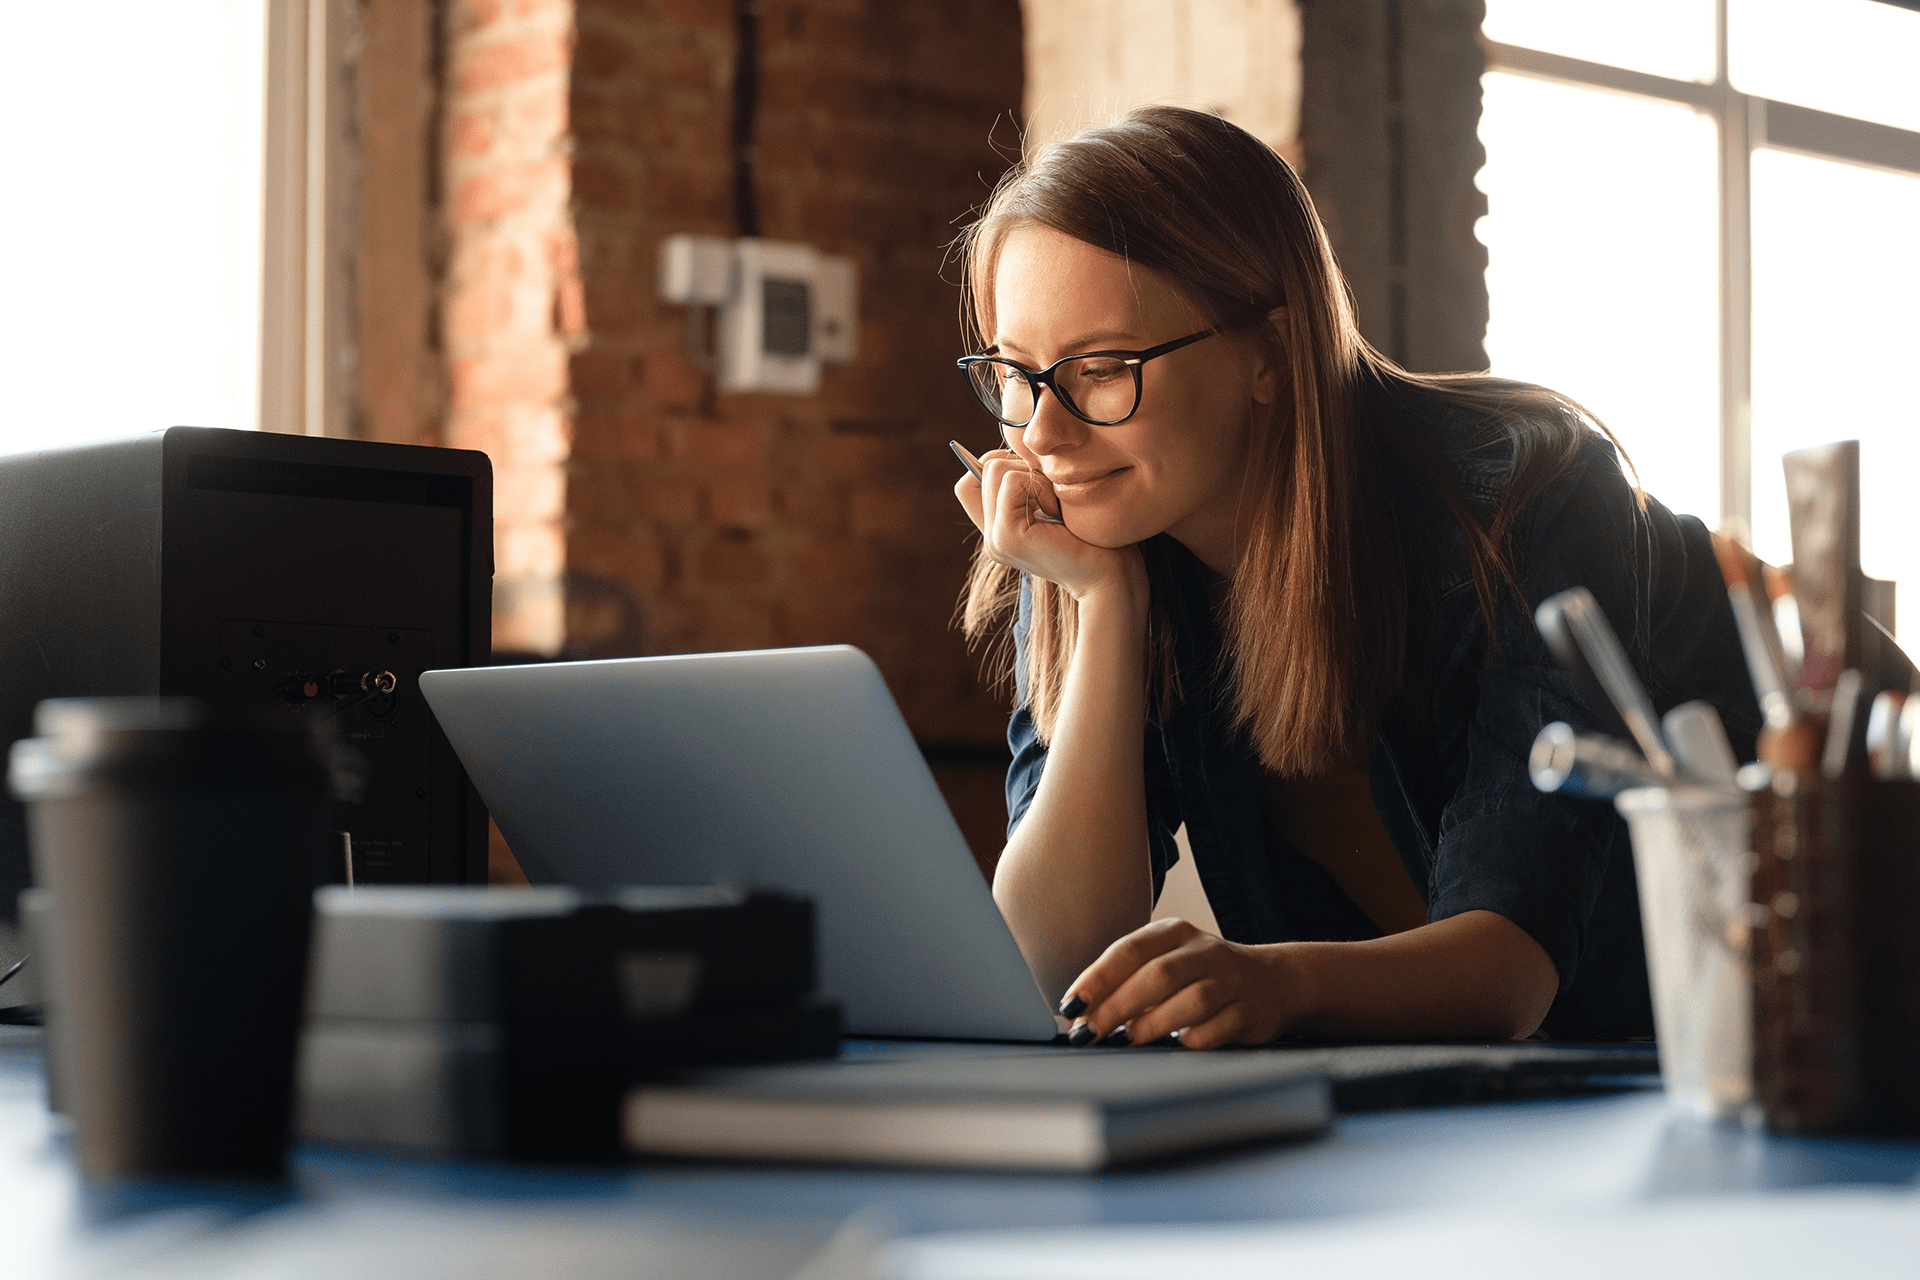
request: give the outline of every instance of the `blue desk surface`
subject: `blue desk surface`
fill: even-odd
[[[1038,1231],[1033,1248],[1131,1228],[1169,1225],[1187,1228],[1182,1239],[1245,1239],[1245,1230],[1423,1220],[1421,1216],[1587,1214],[1737,1202],[1845,1216],[1819,1189],[1848,1187],[1906,1213],[1908,1184],[1920,1174],[1920,1143],[1784,1138],[1699,1123],[1670,1115],[1657,1085],[1606,1094],[1345,1116],[1325,1139],[1099,1175],[1032,1175],[826,1168],[640,1166],[590,1171],[409,1158],[311,1148],[296,1152],[292,1190],[276,1194],[147,1185],[106,1192],[82,1187],[60,1123],[44,1111],[38,1051],[30,1036],[0,1036],[0,1201],[7,1226],[5,1254],[28,1267],[0,1266],[7,1276],[148,1274],[113,1269],[136,1241],[216,1239],[264,1219],[283,1222],[374,1203],[391,1213],[534,1221],[542,1212],[561,1213],[576,1233],[669,1221],[719,1233],[774,1226],[821,1233],[857,1214],[909,1244],[882,1269],[901,1276],[974,1274],[913,1242],[964,1243],[977,1232]],[[1907,1273],[1920,1274],[1919,1233]],[[976,1271],[1006,1274],[1005,1257]],[[849,1053],[886,1052],[855,1042]],[[1909,1215],[1920,1233],[1920,1198]]]

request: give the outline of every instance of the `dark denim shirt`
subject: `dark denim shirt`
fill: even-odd
[[[1477,909],[1494,911],[1526,930],[1557,966],[1560,988],[1542,1031],[1557,1038],[1620,1038],[1653,1033],[1634,867],[1625,824],[1609,803],[1540,793],[1526,765],[1534,736],[1549,721],[1596,727],[1578,686],[1554,662],[1530,617],[1532,604],[1572,585],[1591,589],[1617,630],[1659,711],[1698,697],[1719,707],[1737,754],[1749,759],[1760,723],[1717,562],[1705,527],[1650,500],[1642,513],[1609,445],[1596,437],[1530,508],[1514,536],[1525,606],[1503,592],[1492,658],[1462,532],[1444,500],[1410,471],[1389,468],[1388,479],[1408,581],[1407,655],[1401,688],[1384,709],[1368,763],[1373,803],[1432,921]],[[1183,546],[1163,534],[1142,545],[1152,590],[1173,619],[1175,658],[1187,697],[1145,725],[1144,746],[1154,892],[1178,856],[1173,834],[1184,821],[1199,877],[1225,938],[1246,943],[1372,938],[1380,931],[1324,870],[1271,829],[1262,805],[1262,768],[1246,732],[1234,723],[1205,569]],[[1006,782],[1011,834],[1034,797],[1045,763],[1023,694],[1008,731],[1013,760]],[[1502,492],[1507,462],[1463,451],[1459,467],[1470,500],[1488,510]],[[1030,603],[1024,588],[1015,632],[1021,676]]]

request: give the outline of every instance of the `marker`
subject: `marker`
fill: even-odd
[[[1610,797],[1630,788],[1665,785],[1669,780],[1654,770],[1631,745],[1603,735],[1577,733],[1566,722],[1552,722],[1539,732],[1530,752],[1529,771],[1535,786],[1541,791],[1596,798]]]
[[[950,441],[950,447],[976,481],[984,481],[982,466],[978,459],[956,441]],[[1033,507],[1035,518],[1040,522],[1064,526],[1064,520],[1060,517],[1049,513],[1035,503]]]
[[[1662,719],[1661,725],[1665,739],[1683,771],[1694,778],[1709,783],[1730,787],[1735,785],[1738,765],[1718,713],[1710,703],[1696,700],[1680,704],[1669,710]]]
[[[1616,635],[1596,600],[1585,587],[1572,587],[1544,600],[1536,611],[1536,624],[1564,665],[1570,665],[1560,651],[1563,646],[1578,652],[1654,770],[1665,778],[1674,779],[1679,771],[1664,739],[1650,701]]]

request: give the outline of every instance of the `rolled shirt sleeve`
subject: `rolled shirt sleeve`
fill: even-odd
[[[1563,993],[1577,982],[1583,963],[1605,953],[1609,962],[1640,962],[1640,937],[1630,852],[1623,821],[1606,801],[1540,793],[1531,782],[1527,759],[1535,736],[1546,724],[1561,720],[1588,731],[1603,722],[1570,676],[1558,667],[1530,618],[1511,605],[1502,608],[1499,644],[1473,675],[1473,712],[1465,734],[1465,770],[1440,816],[1430,881],[1429,918],[1442,919],[1474,909],[1494,910],[1528,932],[1556,964]],[[1652,498],[1639,508],[1609,449],[1599,445],[1540,502],[1523,543],[1522,582],[1529,605],[1576,585],[1590,589],[1610,620],[1659,714],[1688,699],[1705,698],[1718,708],[1737,753],[1749,759],[1759,722],[1710,538],[1697,518],[1675,515]],[[1589,936],[1596,921],[1631,938]],[[1608,893],[1627,901],[1602,904]]]

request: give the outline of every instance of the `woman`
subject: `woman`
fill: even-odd
[[[1009,175],[963,241],[967,310],[980,340],[962,366],[1006,439],[955,492],[984,536],[962,611],[971,638],[1012,632],[1018,705],[1010,728],[1009,835],[993,892],[1038,981],[1073,1018],[1072,1041],[1179,1036],[1188,1047],[1265,1042],[1280,1034],[1405,1038],[1649,1035],[1652,1025],[1629,843],[1609,806],[1537,794],[1524,767],[1533,736],[1547,721],[1594,722],[1532,626],[1532,605],[1569,585],[1588,586],[1614,621],[1659,706],[1704,696],[1720,706],[1737,749],[1749,750],[1758,725],[1708,534],[1631,489],[1603,432],[1564,396],[1484,376],[1407,374],[1361,339],[1323,231],[1297,178],[1269,148],[1216,116],[1157,106],[1047,148]],[[1148,923],[1182,823],[1224,939],[1174,919]]]

